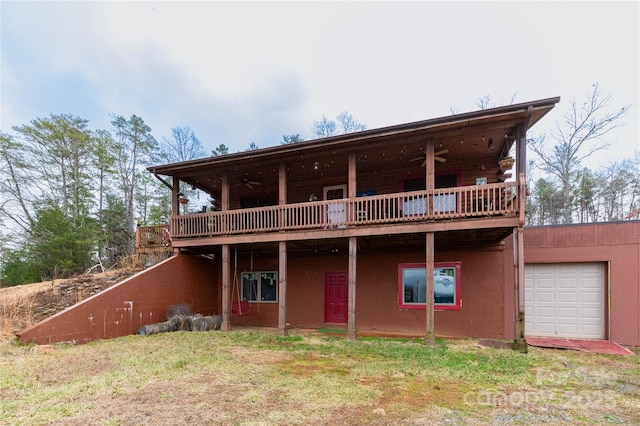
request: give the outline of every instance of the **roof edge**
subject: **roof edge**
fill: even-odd
[[[286,145],[277,145],[254,150],[227,154],[220,156],[213,156],[181,162],[146,167],[150,172],[163,174],[162,169],[170,169],[174,171],[183,167],[190,167],[215,163],[223,163],[237,160],[249,156],[268,156],[284,152],[293,152],[313,148],[320,145],[324,147],[334,144],[341,144],[353,140],[364,139],[371,137],[418,130],[424,128],[461,121],[466,121],[496,115],[503,115],[521,111],[526,112],[530,107],[534,109],[545,108],[552,109],[560,100],[560,96],[538,100],[456,114],[429,119],[388,126],[340,135],[317,139],[313,139]],[[536,123],[532,122],[528,128]]]

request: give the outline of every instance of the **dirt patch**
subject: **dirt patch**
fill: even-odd
[[[29,326],[37,323],[79,302],[92,296],[140,271],[139,269],[119,269],[101,273],[86,275],[70,278],[5,288],[0,288],[0,341],[12,339],[15,333]]]

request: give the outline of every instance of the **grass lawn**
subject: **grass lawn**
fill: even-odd
[[[0,424],[129,425],[197,425],[201,424],[294,425],[483,424],[640,424],[640,362],[638,356],[622,356],[533,348],[527,354],[478,346],[475,340],[438,340],[436,347],[425,347],[419,340],[363,338],[351,343],[339,335],[294,332],[288,337],[279,337],[266,331],[242,330],[227,332],[180,332],[147,336],[132,336],[75,346],[32,347],[0,342]]]

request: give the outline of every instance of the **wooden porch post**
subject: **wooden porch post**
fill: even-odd
[[[286,241],[279,241],[278,274],[278,302],[279,306],[278,327],[278,331],[279,335],[284,336],[288,334],[286,321],[287,317],[287,246]],[[280,163],[279,170],[279,189],[278,193],[279,203],[281,207],[286,205],[287,201],[287,191],[286,168],[285,163]],[[284,209],[281,209],[279,216],[279,226],[282,227],[285,225],[285,220]]]
[[[518,178],[518,186],[517,191],[518,197],[519,223],[518,227],[514,228],[514,245],[513,243],[515,272],[514,281],[514,317],[515,323],[514,350],[526,353],[528,349],[525,337],[524,291],[525,280],[524,275],[524,253],[523,228],[525,224],[526,196],[526,131],[532,111],[530,106],[525,124],[517,128],[516,135],[516,153],[517,157],[516,170]]]
[[[171,189],[172,194],[171,199],[171,217],[180,215],[179,208],[178,196],[179,190],[179,179],[174,177],[173,182]],[[170,217],[169,222],[169,231],[171,237],[178,231],[176,229],[172,229],[173,225],[177,221],[173,221]],[[173,248],[173,254],[176,255],[180,252],[178,248]]]
[[[178,200],[179,186],[179,179],[175,178],[174,179],[172,190],[171,207],[172,215],[179,215],[179,204]]]
[[[222,247],[222,312],[223,320],[221,326],[221,331],[228,331],[231,329],[230,316],[231,287],[230,282],[230,249],[229,245],[225,244]],[[222,176],[221,189],[221,210],[226,211],[229,207],[229,191],[228,176],[225,171]]]
[[[356,340],[356,276],[357,254],[357,237],[349,237],[349,251],[348,274],[348,306],[347,329],[347,340]]]
[[[348,175],[347,196],[351,201],[356,197],[357,191],[356,164],[356,155],[354,152],[350,152],[348,158]],[[346,214],[348,214],[347,219],[350,222],[354,221],[357,215],[355,203],[352,202],[347,205],[351,206]]]
[[[425,345],[435,345],[434,320],[434,232],[426,233],[426,283],[426,329],[424,341]]]
[[[286,241],[279,241],[279,253],[278,276],[278,302],[279,306],[278,327],[278,334],[282,336],[287,336],[288,333],[286,320],[287,314],[287,246]]]
[[[227,331],[231,330],[230,315],[230,249],[229,245],[225,244],[222,247],[222,316],[221,331]]]
[[[426,234],[426,242],[425,246],[426,256],[425,265],[426,273],[426,326],[424,343],[427,345],[435,345],[434,320],[434,233],[430,232]],[[425,148],[425,152],[426,160],[425,165],[426,177],[426,190],[433,190],[435,187],[435,163],[434,148],[435,140],[429,140]],[[429,201],[428,206],[429,212],[433,212],[433,197],[429,197]]]
[[[514,310],[515,332],[513,349],[525,353],[529,350],[525,338],[525,323],[523,301],[521,294],[524,289],[524,262],[523,227],[518,227],[514,229],[514,258],[515,262],[514,285]]]
[[[284,207],[287,202],[287,184],[286,169],[286,165],[284,162],[279,165],[279,175],[278,198],[278,205],[282,207],[280,211],[278,219],[279,221],[279,228],[282,229],[286,225],[285,220]]]
[[[348,281],[348,306],[347,329],[347,340],[355,340],[357,336],[356,329],[356,278],[357,256],[357,237],[349,237]],[[347,191],[348,198],[352,200],[356,197],[357,189],[356,166],[356,156],[355,152],[350,152],[348,159],[348,186]],[[355,220],[356,213],[355,208],[355,203],[350,203],[352,207],[348,213],[350,222]]]

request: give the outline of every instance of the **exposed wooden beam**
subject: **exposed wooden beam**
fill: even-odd
[[[434,146],[436,140],[432,139],[427,142],[425,149],[425,184],[427,190],[431,190],[435,188],[435,159]],[[429,196],[427,201],[428,205],[427,207],[427,211],[432,212],[434,208],[434,196]]]
[[[287,204],[287,176],[286,163],[282,161],[279,166],[278,173],[278,205],[283,206]],[[285,223],[285,212],[280,210],[279,215],[279,223]]]
[[[153,175],[167,187],[171,190],[173,190],[173,186],[164,179],[158,175],[155,169],[153,171]]]
[[[347,197],[351,199],[356,198],[357,188],[356,165],[356,156],[355,152],[349,152],[348,157],[348,174]],[[350,209],[346,212],[350,220],[354,220],[356,216],[357,212],[353,211],[355,209]]]
[[[179,187],[179,181],[175,179],[175,184],[172,188],[171,207],[173,216],[174,215],[179,215],[180,212],[178,199]]]
[[[241,244],[267,242],[290,241],[309,240],[335,238],[364,237],[368,236],[402,234],[425,232],[439,232],[478,229],[511,228],[518,226],[519,220],[515,215],[509,217],[487,218],[480,218],[471,220],[422,222],[399,224],[365,226],[335,229],[328,229],[293,231],[278,233],[246,234],[176,240],[171,243],[175,247],[218,246],[224,244]]]
[[[224,211],[229,210],[229,188],[228,175],[225,171],[222,175],[221,192],[221,209]]]
[[[282,161],[279,166],[278,181],[278,205],[287,205],[287,181],[286,164]]]
[[[357,189],[356,166],[356,156],[355,152],[350,152],[348,158],[348,187],[347,191],[348,193],[348,198],[356,198]]]

